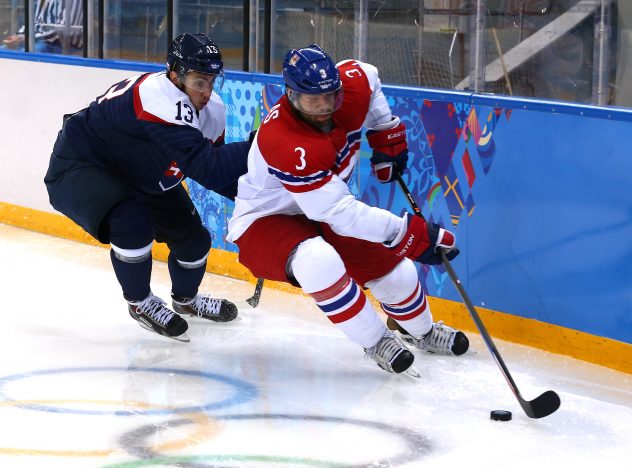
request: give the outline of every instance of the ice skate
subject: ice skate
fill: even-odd
[[[399,340],[392,331],[387,331],[377,344],[370,348],[365,348],[366,355],[376,361],[379,367],[391,373],[400,373],[408,370],[412,366],[414,359],[413,355]]]
[[[236,305],[229,301],[224,299],[219,299],[213,298],[208,295],[197,295],[191,299],[180,298],[172,296],[173,301],[172,306],[177,313],[201,317],[216,322],[228,322],[233,320],[237,317],[238,311]]]
[[[419,349],[433,353],[458,356],[463,354],[469,349],[469,341],[465,334],[453,328],[444,325],[442,321],[434,323],[431,330],[425,335],[419,338],[412,336],[395,321],[389,316],[387,320],[387,325],[389,329],[399,331],[404,342]]]
[[[128,301],[128,309],[131,317],[138,321],[141,327],[167,337],[180,341],[186,342],[190,341],[186,332],[188,328],[187,322],[168,308],[163,300],[156,296],[150,293],[148,297],[141,301],[136,302],[132,301]]]

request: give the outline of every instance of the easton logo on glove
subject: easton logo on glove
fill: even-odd
[[[390,129],[378,131],[371,130],[367,131],[367,139],[371,148],[373,148],[373,153],[370,160],[374,171],[378,180],[382,183],[392,182],[395,178],[396,173],[400,174],[407,168],[408,152],[406,137],[406,128],[401,122],[398,125]]]
[[[443,229],[439,225],[432,223],[427,223],[423,217],[419,216],[414,216],[407,212],[406,217],[405,231],[399,236],[400,240],[395,244],[389,247],[395,251],[397,256],[404,256],[420,263],[434,265],[442,263],[441,250],[445,251],[448,259],[451,260],[459,254],[459,250],[456,247],[456,240],[454,234],[450,231]]]
[[[396,129],[400,127],[404,127],[402,130],[396,133],[390,133],[386,135],[387,140],[400,140],[404,139],[405,140],[406,135],[406,131],[404,125],[400,123]]]

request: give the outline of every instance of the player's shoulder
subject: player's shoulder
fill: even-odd
[[[169,79],[165,72],[150,73],[141,81],[137,88],[137,96],[135,96],[135,106],[137,117],[143,120],[179,125],[186,125],[199,128],[199,124],[195,109],[187,95],[173,84]]]
[[[324,135],[299,119],[290,108],[290,103],[283,97],[278,105],[273,107],[259,129],[257,139],[258,148],[264,158],[269,165],[281,171],[292,173],[307,173],[331,169],[335,162],[336,155],[335,150]]]
[[[356,60],[349,59],[336,63],[343,83],[343,87],[358,86],[367,85],[372,91],[374,88],[376,83],[379,79],[379,71],[374,65]]]
[[[220,96],[213,92],[209,101],[199,113],[199,121],[200,129],[205,137],[209,139],[214,143],[218,141],[224,133],[226,121],[226,112],[224,104]]]
[[[211,95],[211,97],[207,106],[211,106],[213,108],[220,108],[220,106],[223,110],[225,107],[223,100],[219,94],[214,91],[213,91]]]

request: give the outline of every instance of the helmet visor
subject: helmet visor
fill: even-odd
[[[203,93],[207,91],[221,90],[224,80],[224,76],[223,71],[218,74],[187,73],[179,81],[186,87],[197,92]]]
[[[344,94],[341,86],[338,90],[326,93],[312,94],[303,93],[290,89],[288,96],[289,100],[297,110],[305,114],[318,116],[331,114],[340,108],[343,102]]]

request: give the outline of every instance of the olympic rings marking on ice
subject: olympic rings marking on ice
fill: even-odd
[[[218,467],[217,462],[252,462],[269,463],[273,465],[293,463],[299,463],[305,465],[345,468],[358,467],[358,464],[348,464],[308,458],[260,455],[221,455],[217,454],[201,455],[163,455],[143,446],[139,446],[145,439],[155,436],[160,427],[159,425],[145,425],[126,434],[120,439],[122,447],[129,453],[143,459],[107,465],[107,468],[127,468],[176,463],[180,466],[210,466],[202,463],[211,462],[213,467]],[[404,442],[404,447],[399,455],[382,460],[371,460],[371,465],[380,466],[395,466],[415,461],[431,453],[433,447],[429,440],[423,435],[412,430],[383,423],[349,418],[302,415],[272,414],[239,415],[217,416],[216,420],[230,421],[253,420],[285,420],[345,424],[378,430],[401,437]],[[170,424],[183,424],[178,419]],[[127,442],[133,440],[133,445]]]
[[[167,409],[127,410],[88,410],[65,408],[29,403],[13,405],[24,409],[47,412],[88,415],[107,415],[126,416],[149,415],[163,415],[201,412],[223,408],[239,404],[255,398],[258,394],[256,387],[248,382],[222,375],[192,370],[161,368],[117,367],[96,367],[94,368],[64,368],[49,370],[42,370],[8,376],[0,378],[0,395],[10,402],[17,401],[4,394],[3,390],[8,383],[36,376],[68,373],[89,372],[110,372],[114,371],[135,372],[162,373],[198,377],[219,382],[231,386],[235,389],[235,394],[222,400],[198,406],[186,406]]]
[[[328,468],[357,468],[371,465],[351,465],[347,464],[316,460],[308,458],[275,456],[257,455],[224,455],[210,454],[207,455],[161,456],[154,458],[108,465],[101,468],[133,468],[156,465],[163,465],[193,468],[207,467],[220,468],[219,462],[235,462],[246,463],[250,462],[261,463],[268,463],[272,466],[278,467],[281,464],[288,464],[306,466],[312,466]],[[374,465],[377,466],[390,466],[388,465]]]
[[[128,453],[143,459],[108,465],[112,468],[133,467],[172,463],[185,464],[189,466],[206,466],[198,463],[215,461],[254,462],[276,464],[299,463],[305,465],[322,466],[351,467],[356,465],[317,460],[307,458],[259,455],[161,455],[160,451],[180,449],[214,436],[217,431],[217,421],[269,419],[346,424],[378,430],[401,437],[405,446],[401,453],[388,459],[370,462],[380,465],[397,465],[417,460],[432,452],[432,446],[426,437],[412,430],[383,423],[347,418],[320,416],[276,414],[262,414],[217,416],[211,421],[203,411],[225,407],[247,401],[255,397],[258,393],[254,385],[235,379],[215,374],[178,369],[130,368],[104,367],[100,368],[73,368],[38,371],[0,378],[0,395],[9,401],[0,402],[0,406],[10,406],[39,411],[71,414],[116,415],[120,416],[178,414],[187,413],[188,417],[166,423],[165,428],[193,422],[199,429],[199,433],[182,439],[151,446],[141,445],[148,437],[154,435],[163,425],[156,424],[146,425],[125,434],[119,439],[123,447]],[[201,406],[181,407],[167,407],[134,401],[56,400],[12,400],[1,392],[7,383],[34,376],[78,372],[108,372],[121,370],[128,372],[150,372],[194,376],[217,381],[237,388],[234,397]],[[48,450],[9,448],[0,448],[0,454],[15,455],[30,455],[104,457],[114,454],[117,450]],[[128,411],[91,411],[60,408],[51,405],[68,404],[117,404],[137,408]],[[138,408],[155,408],[142,410]]]
[[[198,429],[196,433],[179,439],[158,444],[153,447],[158,451],[182,449],[196,444],[199,440],[213,437],[220,430],[216,420],[211,419],[203,413],[189,414],[186,420],[194,423]],[[117,453],[120,449],[102,450],[53,450],[10,447],[0,447],[0,454],[11,455],[32,455],[66,457],[106,457]],[[0,402],[0,406],[15,406],[19,407],[23,404],[33,404],[37,405],[44,404],[103,404],[108,405],[122,403],[126,406],[149,407],[157,407],[165,409],[174,409],[164,405],[152,405],[145,402],[125,401],[73,400],[17,400]]]

